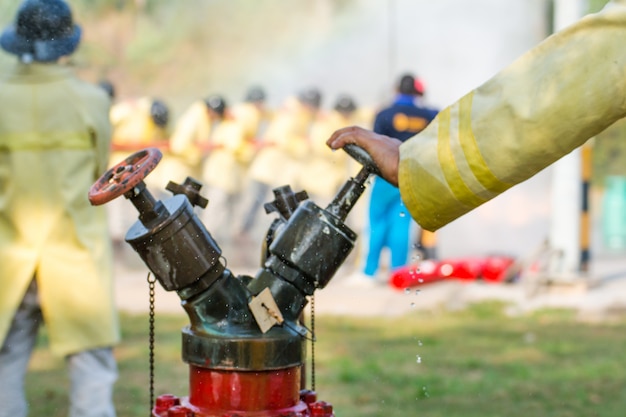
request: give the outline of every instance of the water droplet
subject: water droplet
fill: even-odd
[[[405,288],[404,292],[405,294],[409,294],[411,293],[411,289],[409,288]]]
[[[424,345],[423,344],[421,340],[418,340],[418,345],[420,346]]]
[[[411,308],[415,307],[415,303],[413,302],[411,302],[410,305]]]
[[[406,215],[406,213],[404,212],[400,212],[399,215],[401,217],[405,217]]]
[[[419,295],[421,291],[422,290],[419,289],[415,290],[415,295]]]
[[[416,363],[418,363],[418,364],[422,362],[422,360],[420,356],[418,355],[416,355]]]

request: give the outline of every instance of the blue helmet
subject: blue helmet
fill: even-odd
[[[72,54],[79,44],[81,36],[81,28],[73,22],[72,13],[67,3],[62,0],[25,0],[19,7],[15,23],[4,30],[0,37],[0,45],[5,51],[17,55],[25,62],[36,61],[47,62],[54,61],[63,56]]]

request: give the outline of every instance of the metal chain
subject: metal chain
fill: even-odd
[[[155,330],[155,325],[154,327],[155,319],[155,286],[156,278],[151,278],[151,274],[148,272],[147,280],[149,287],[149,383],[150,405],[149,404],[150,415],[152,415],[152,409],[154,402],[154,352]]]
[[[311,297],[311,332],[313,336],[311,339],[311,388],[314,392],[316,387],[315,372],[315,345],[316,339],[315,334],[315,297],[314,293]]]

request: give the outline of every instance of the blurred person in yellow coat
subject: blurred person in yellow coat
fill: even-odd
[[[247,91],[243,102],[238,103],[228,108],[229,118],[231,119],[241,127],[246,145],[246,153],[238,155],[239,163],[246,167],[246,171],[244,174],[244,182],[247,182],[247,171],[258,150],[262,145],[262,135],[265,131],[268,122],[271,117],[271,113],[266,106],[266,95],[263,89],[257,86],[252,86]],[[245,204],[246,196],[243,194],[239,204]]]
[[[246,140],[254,143],[261,140],[261,135],[265,130],[267,122],[271,116],[270,112],[266,106],[266,93],[261,87],[255,86],[251,86],[246,93],[243,102],[230,106],[230,114],[235,121],[242,125]]]
[[[327,144],[336,150],[347,143],[356,143],[370,153],[388,181],[399,186],[402,198],[412,217],[426,230],[435,231],[535,174],[567,154],[626,115],[626,0],[612,0],[600,12],[588,15],[547,38],[483,84],[443,110],[427,128],[402,144],[397,140],[356,127],[340,129],[329,138]]]
[[[169,164],[173,166],[169,171],[172,172],[177,171],[180,179],[175,182],[182,182],[188,176],[198,180],[201,178],[202,163],[209,140],[214,122],[209,104],[206,99],[199,99],[192,103],[189,107],[178,119],[175,125],[169,140]]]
[[[228,111],[228,107],[224,98],[218,95],[214,95],[206,99],[215,122],[211,135],[206,157],[203,163],[202,176],[202,182],[207,187],[205,194],[209,201],[209,206],[202,212],[204,223],[221,246],[230,244],[234,233],[239,199],[244,183],[245,172],[254,150],[254,144],[246,136],[242,124],[235,120]]]
[[[310,131],[309,140],[310,151],[306,159],[302,163],[301,168],[298,172],[298,185],[308,192],[309,197],[319,205],[323,207],[329,203],[343,184],[347,181],[351,174],[355,175],[357,171],[351,172],[351,167],[357,169],[351,163],[351,158],[344,152],[334,152],[326,146],[326,140],[336,129],[356,124],[357,107],[353,98],[347,95],[339,95],[332,110],[328,112],[320,113],[313,123]]]
[[[6,51],[17,56],[19,61],[0,79],[0,289],[0,417],[26,417],[28,407],[24,392],[25,377],[40,325],[46,325],[50,351],[66,359],[70,378],[69,417],[114,417],[115,413],[112,397],[117,371],[113,348],[120,340],[119,324],[113,296],[112,256],[105,209],[91,206],[86,195],[91,186],[107,168],[110,145],[111,128],[109,119],[110,99],[101,87],[80,80],[60,59],[73,53],[80,41],[81,28],[73,23],[71,9],[63,0],[27,0],[19,6],[15,23],[1,32],[0,46]]]
[[[147,147],[153,147],[166,148],[169,137],[169,109],[165,102],[157,98],[143,97],[142,98],[125,100],[113,104],[110,113],[110,117],[113,128],[112,139],[112,150],[110,166],[115,165],[129,155]]]
[[[248,172],[249,186],[247,191],[252,199],[252,204],[244,209],[243,222],[240,233],[241,237],[246,237],[254,228],[261,205],[271,198],[270,189],[289,184],[294,191],[299,191],[298,172],[309,155],[310,149],[309,136],[311,126],[321,106],[321,92],[315,88],[309,88],[301,91],[296,97],[289,97],[280,110],[272,119],[265,133],[261,146],[252,163]]]
[[[165,159],[167,158],[168,150],[170,110],[166,103],[162,99],[147,97],[126,100],[114,104],[111,109],[110,116],[113,128],[112,141],[112,153],[110,159],[110,166],[114,166],[133,153],[148,147],[156,147],[162,150]],[[164,164],[160,164],[144,181],[150,187],[157,187],[161,189],[167,185],[167,180],[162,176]]]

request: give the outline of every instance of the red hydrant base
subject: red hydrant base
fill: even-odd
[[[190,396],[180,398],[170,394],[161,395],[157,398],[153,411],[153,417],[225,417],[233,416],[250,417],[306,417],[311,416],[334,417],[332,406],[322,401],[316,401],[316,396],[314,392],[300,390],[301,367],[270,371],[240,372],[207,369],[190,365]]]

